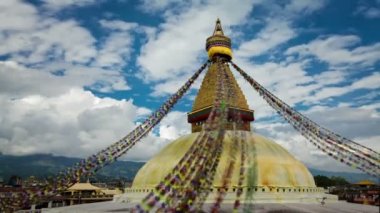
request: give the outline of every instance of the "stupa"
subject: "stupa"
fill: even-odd
[[[223,66],[231,80],[229,86],[235,95],[225,104],[228,108],[228,121],[225,127],[226,131],[223,143],[224,147],[212,186],[212,192],[205,202],[214,202],[215,194],[222,188],[227,191],[225,202],[233,202],[236,196],[236,188],[238,184],[240,166],[235,166],[229,184],[223,187],[223,173],[227,167],[227,163],[231,158],[235,158],[236,165],[241,165],[240,158],[241,148],[232,144],[238,140],[243,140],[246,144],[248,157],[254,165],[252,175],[246,175],[243,187],[243,193],[254,192],[253,201],[267,203],[276,202],[319,202],[323,199],[332,200],[337,200],[336,196],[324,194],[324,189],[316,187],[313,177],[305,165],[295,158],[286,150],[278,144],[262,136],[251,131],[251,123],[254,119],[254,111],[250,110],[246,99],[241,89],[235,79],[226,62]],[[200,133],[211,110],[215,95],[217,64],[212,62],[219,56],[228,60],[232,59],[231,39],[224,35],[220,20],[218,18],[213,35],[206,40],[206,49],[211,63],[205,76],[191,110],[188,114],[188,121],[191,125],[192,133],[179,138],[169,144],[141,168],[135,177],[132,186],[125,189],[126,193],[120,197],[115,197],[115,200],[127,200],[133,202],[139,202],[148,192],[152,191],[159,183],[175,166],[180,160]],[[235,156],[229,155],[234,146]]]

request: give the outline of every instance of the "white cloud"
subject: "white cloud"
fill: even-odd
[[[100,50],[98,55],[97,56],[95,64],[102,67],[111,67],[117,65],[122,67],[125,63],[127,58],[129,57],[131,49],[129,48],[131,45],[133,41],[130,36],[129,33],[123,32],[118,32],[116,33],[112,33],[107,39]]]
[[[298,16],[301,14],[306,15],[316,11],[320,9],[325,6],[326,2],[326,0],[317,1],[311,0],[294,0],[289,3],[290,4],[285,5],[284,9],[283,11],[289,15],[292,16]]]
[[[379,134],[377,130],[380,126],[380,113],[376,109],[363,107],[359,107],[359,108],[347,106],[327,107],[316,106],[306,111],[306,113],[310,118],[334,131],[349,138],[357,139],[355,138],[373,137]],[[377,150],[380,150],[380,146],[375,146]]]
[[[0,106],[0,149],[3,153],[19,155],[38,153],[51,153],[59,155],[78,157],[85,157],[102,149],[114,142],[129,132],[135,125],[135,120],[144,117],[152,111],[146,108],[138,108],[130,101],[123,100],[119,101],[111,98],[98,98],[88,91],[84,91],[81,87],[76,87],[79,83],[74,81],[80,79],[69,74],[62,76],[56,76],[34,70],[29,70],[16,63],[7,61],[0,64]],[[150,135],[137,145],[122,159],[135,160],[147,160],[160,150],[169,141],[154,135]],[[87,80],[92,81],[90,77],[93,70],[88,73],[84,73],[83,84]],[[163,123],[168,123],[164,119]]]
[[[289,64],[269,62],[262,64],[252,64],[245,60],[241,60],[237,59],[235,62],[245,71],[262,85],[270,91],[290,105],[293,106],[297,103],[304,101],[304,99],[310,96],[311,92],[321,88],[326,85],[331,84],[332,81],[338,81],[338,71],[327,71],[319,75],[309,75],[304,68],[308,66],[308,62],[294,62]],[[235,75],[238,80],[240,86],[247,97],[247,100],[250,106],[257,111],[257,119],[261,118],[271,116],[274,112],[262,99],[244,79],[242,79],[241,75],[234,71]]]
[[[88,30],[78,25],[76,21],[72,20],[64,21],[59,21],[51,18],[43,19],[43,17],[35,16],[31,16],[40,21],[38,25],[31,29],[27,28],[14,32],[3,38],[1,42],[5,45],[0,46],[0,54],[3,55],[11,54],[16,59],[25,64],[32,63],[39,63],[54,59],[58,59],[62,58],[64,61],[73,62],[85,63],[91,60],[96,54],[95,39]],[[12,10],[10,7],[8,10]]]
[[[361,15],[365,17],[365,18],[372,19],[380,18],[380,1],[372,2],[359,1],[356,11],[355,10],[354,15]]]
[[[160,12],[171,7],[178,7],[183,5],[187,3],[186,2],[179,0],[143,0],[141,3],[140,8],[144,11],[149,13],[154,12]]]
[[[354,81],[351,85],[335,87],[325,87],[316,92],[315,95],[309,97],[304,100],[308,101],[319,101],[324,99],[342,95],[346,94],[355,90],[364,89],[376,89],[380,88],[380,72],[374,72],[372,75],[364,77],[361,79]]]
[[[351,86],[351,88],[356,89],[376,89],[380,87],[379,83],[380,81],[380,70],[379,72],[375,72],[371,75],[363,78],[354,82]]]
[[[3,31],[7,33],[0,37],[2,44],[0,48],[0,55],[10,55],[15,60],[17,59],[24,64],[35,63],[39,63],[59,58],[69,62],[75,62],[86,63],[97,54],[94,45],[95,39],[88,30],[82,27],[74,20],[70,20],[60,21],[56,19],[40,15],[33,6],[19,1],[13,1],[13,4],[6,4],[0,5],[1,11],[6,11],[5,15],[9,16],[0,19],[0,25]],[[13,20],[17,21],[21,16],[27,20],[20,20],[18,24],[13,24]]]
[[[47,8],[56,11],[54,10],[59,10],[74,6],[76,7],[89,5],[94,3],[97,2],[99,3],[99,1],[93,0],[41,0],[44,2],[44,6],[47,7]]]
[[[18,155],[22,154],[43,153],[51,153],[68,156],[77,156],[84,157],[103,148],[120,137],[127,130],[131,130],[134,125],[133,119],[135,116],[137,108],[133,105],[131,101],[119,101],[108,98],[97,98],[92,93],[84,91],[81,89],[71,89],[66,93],[53,97],[49,97],[38,95],[32,95],[17,99],[9,99],[1,97],[0,101],[2,106],[1,111],[1,130],[0,149],[5,153]]]
[[[159,96],[165,96],[165,95],[173,93],[173,91],[177,91],[184,83],[187,79],[186,79],[182,76],[176,79],[172,79],[165,81],[162,83],[158,83],[153,86],[154,91],[151,95],[156,97]]]
[[[129,150],[127,154],[120,158],[123,160],[137,161],[141,161],[145,162],[152,158],[155,155],[162,149],[172,141],[159,137],[158,137],[152,134],[149,134],[148,136],[143,139],[138,143],[131,149]]]
[[[39,41],[42,43],[38,43],[32,48],[35,48],[34,53],[32,56],[33,57],[37,54],[39,60],[34,62],[39,62],[44,60],[49,59],[49,55],[52,51],[56,51],[57,54],[62,54],[65,61],[70,62],[74,62],[85,63],[91,60],[96,54],[96,50],[94,46],[95,40],[91,34],[85,29],[81,27],[73,20],[68,21],[51,23],[53,24],[44,30],[36,32],[30,36],[30,39]]]
[[[22,97],[26,95],[32,95],[39,94],[50,97],[64,93],[71,88],[79,88],[86,87],[105,92],[115,90],[124,90],[129,89],[120,73],[117,71],[105,70],[98,68],[89,67],[80,65],[60,64],[51,63],[46,65],[40,69],[35,69],[27,68],[24,66],[13,61],[0,61],[0,86],[1,90],[0,94],[6,95],[10,98],[15,98]],[[57,70],[65,70],[65,75],[54,75],[49,72]]]
[[[252,64],[245,60],[236,60],[235,62],[252,77],[271,92],[291,106],[295,106],[298,102],[307,105],[311,105],[318,104],[325,100],[344,95],[357,90],[373,90],[379,88],[380,77],[379,72],[374,72],[370,75],[365,76],[359,79],[352,79],[348,72],[340,70],[332,70],[321,72],[317,74],[310,74],[305,69],[311,64],[308,61],[287,63],[279,63],[269,62],[262,64]],[[246,95],[248,103],[252,109],[256,110],[256,119],[267,118],[274,115],[274,111],[267,104],[237,72],[233,71],[234,72],[240,86]],[[343,83],[346,86],[335,86]],[[353,83],[347,85],[348,81]],[[366,105],[366,102],[361,103]]]
[[[330,71],[326,71],[321,73],[314,76],[316,82],[322,82],[324,86],[332,85],[340,83],[345,81],[348,74],[345,72],[341,70],[332,70]]]
[[[365,14],[364,12],[365,17],[370,18],[380,18],[380,9],[378,8],[368,8],[365,12]]]
[[[307,44],[298,45],[290,48],[286,51],[286,54],[291,55],[299,55],[302,57],[313,55],[311,56],[316,56],[319,60],[324,61],[334,66],[350,64],[353,65],[370,66],[380,60],[380,42],[365,46],[357,46],[362,41],[358,36],[352,35],[334,35],[323,38],[319,38],[314,40]]]
[[[275,20],[271,20],[266,24],[265,28],[260,31],[254,39],[241,43],[239,49],[235,52],[236,56],[241,57],[249,57],[261,55],[265,53],[275,47],[286,42],[296,36],[296,34],[293,29],[292,30],[287,21]]]
[[[21,97],[26,95],[39,94],[50,96],[62,93],[66,91],[69,87],[74,86],[69,84],[62,84],[61,79],[57,76],[52,75],[48,73],[42,72],[35,70],[29,70],[18,63],[11,61],[0,62],[0,94],[9,96],[10,98],[17,97]]]
[[[159,128],[159,135],[160,137],[165,139],[172,140],[176,139],[183,135],[191,133],[190,132],[191,128],[190,124],[187,123],[187,113],[185,112],[175,111],[171,111],[161,122]]]
[[[270,16],[265,18],[265,24],[262,30],[257,33],[253,39],[244,42],[240,44],[238,49],[235,54],[238,57],[251,57],[258,56],[264,54],[278,46],[287,42],[297,36],[296,30],[292,28],[292,24],[294,20],[298,19],[307,15],[320,9],[325,5],[325,1],[299,0],[293,0],[286,4],[280,6],[277,1],[269,1],[263,2],[263,6],[269,11]]]
[[[79,89],[72,89],[60,95],[52,97],[48,97],[40,95],[29,95],[19,99],[12,100],[0,95],[0,105],[2,106],[0,110],[0,150],[5,154],[20,155],[40,153],[51,153],[58,155],[77,157],[86,157],[103,149],[127,134],[135,127],[135,119],[142,115],[145,117],[149,110],[136,107],[131,100],[115,100],[111,98],[99,98],[95,96],[90,92]],[[149,159],[168,143],[169,141],[151,134],[140,142],[123,157],[124,160],[134,160],[145,161]],[[173,116],[169,115],[164,123],[167,124]]]
[[[124,31],[128,31],[138,27],[138,24],[133,22],[127,22],[119,20],[100,20],[99,22],[102,27],[107,28],[113,30]]]
[[[33,80],[26,80],[18,85],[30,86],[37,85],[43,81],[50,80],[56,85],[49,94],[53,94],[57,91],[61,92],[69,86],[79,87],[85,86],[103,92],[109,92],[115,90],[125,90],[130,89],[126,82],[122,69],[127,63],[130,57],[134,30],[143,33],[151,33],[148,27],[139,26],[135,23],[130,23],[117,20],[101,20],[99,24],[109,31],[106,38],[95,38],[89,31],[74,20],[58,20],[47,15],[40,14],[34,6],[19,1],[1,1],[0,6],[0,11],[5,11],[10,21],[5,18],[0,20],[0,28],[5,33],[0,33],[0,56],[5,56],[5,61],[1,65],[1,75],[13,78],[20,75],[29,77]],[[11,62],[17,65],[18,70],[12,73],[6,69],[14,70],[15,67],[4,67]],[[24,17],[27,21],[19,20],[19,17]],[[38,92],[38,89],[30,88],[31,91]],[[9,88],[22,87],[14,85]],[[19,93],[16,89],[12,94]],[[45,95],[47,90],[42,89]]]
[[[0,55],[5,55],[9,54],[13,55],[13,59],[25,64],[34,63],[39,63],[55,59],[62,59],[68,62],[74,62],[85,63],[87,62],[96,55],[96,50],[94,46],[95,40],[89,32],[83,28],[79,26],[76,22],[72,20],[60,22],[52,19],[48,19],[41,22],[39,26],[33,29],[15,32],[12,33],[8,36],[3,38],[1,42],[3,44],[0,48]]]
[[[127,22],[120,20],[100,20],[99,22],[101,26],[105,29],[110,30],[110,33],[106,40],[102,44],[94,63],[96,66],[107,67],[112,67],[113,69],[123,67],[129,59],[132,52],[132,46],[135,39],[133,33],[139,33],[139,35],[147,36],[149,37],[154,31],[152,27],[141,26],[136,23],[132,22]]]
[[[151,133],[145,138],[134,146],[123,159],[138,161],[147,161],[156,154],[167,145],[174,140],[178,138],[183,135],[190,133],[191,126],[186,122],[187,120],[187,113],[178,111],[172,111],[163,119],[157,127],[158,130],[157,135]]]
[[[38,12],[31,4],[23,3],[19,0],[2,0],[0,3],[0,38],[3,31],[14,30],[21,30],[34,28],[37,24],[38,21],[36,17]]]
[[[380,136],[378,135],[374,136],[366,137],[358,137],[356,138],[356,142],[358,142],[363,145],[367,147],[369,147],[378,152],[380,152],[380,146],[378,142],[380,140]]]
[[[175,78],[168,79],[165,81],[154,84],[153,88],[153,92],[151,95],[156,97],[160,97],[165,96],[169,94],[172,94],[178,90],[190,77],[193,73],[187,73],[189,74],[184,74],[179,76],[175,76]],[[199,89],[203,78],[207,70],[204,70],[202,74],[198,77],[198,80],[193,83],[189,90],[198,89]],[[189,92],[189,91],[185,94],[185,98]],[[194,71],[192,72],[195,72],[195,68]]]

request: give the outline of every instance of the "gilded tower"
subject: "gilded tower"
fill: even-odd
[[[188,113],[188,122],[191,123],[192,132],[197,132],[201,131],[203,125],[207,119],[212,108],[213,102],[215,99],[215,92],[218,68],[215,61],[218,57],[228,61],[232,59],[231,39],[224,34],[219,18],[216,23],[213,35],[206,39],[206,51],[208,52],[209,60],[211,60],[211,64],[203,80],[197,96],[193,104],[192,111]],[[231,80],[229,85],[230,89],[234,95],[226,104],[228,108],[228,122],[225,129],[231,130],[233,129],[250,131],[250,124],[254,119],[254,115],[253,110],[250,110],[246,99],[229,68],[228,63],[223,63],[224,69]],[[237,125],[231,125],[234,121]]]

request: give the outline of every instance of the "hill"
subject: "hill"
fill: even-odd
[[[82,159],[77,158],[73,158],[43,154],[39,154],[23,156],[13,156],[0,154],[0,178],[2,177],[4,181],[8,181],[9,177],[13,175],[17,175],[23,178],[28,177],[32,175],[37,177],[42,178],[54,175],[68,167],[73,165]],[[101,180],[119,178],[125,179],[131,181],[135,176],[138,171],[144,164],[143,162],[117,161],[112,164],[98,171],[96,178]],[[376,178],[370,176],[362,173],[357,173],[335,172],[325,171],[309,168],[309,169],[313,176],[320,175],[330,177],[335,176],[339,176],[344,178],[348,181],[352,183],[367,179],[377,182]]]
[[[9,177],[13,175],[17,175],[24,179],[25,178],[33,175],[39,178],[42,178],[54,175],[68,167],[72,166],[81,160],[80,158],[72,158],[60,156],[56,156],[45,154],[40,154],[21,156],[0,155],[0,177],[2,177],[4,181],[8,181]],[[145,163],[139,162],[117,161],[112,164],[98,171],[96,178],[104,180],[105,179],[122,178],[128,180],[132,180],[137,172]]]
[[[311,168],[309,168],[309,170],[312,174],[313,176],[320,175],[330,177],[334,176],[337,177],[341,177],[345,178],[348,182],[353,183],[360,182],[358,181],[365,180],[371,180],[371,181],[379,183],[379,180],[376,178],[371,176],[364,173],[354,173],[342,172],[338,172],[324,171]]]

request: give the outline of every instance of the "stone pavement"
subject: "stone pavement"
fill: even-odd
[[[332,203],[327,203],[323,205],[315,203],[265,203],[253,204],[253,207],[251,208],[251,212],[258,213],[379,213],[379,207],[375,206],[364,205],[358,204],[349,203],[342,201]],[[103,202],[87,204],[76,205],[72,206],[48,209],[43,209],[42,212],[55,213],[69,213],[112,212],[130,212],[131,208],[132,208],[136,205],[132,203],[122,203],[110,201],[108,202]],[[222,204],[220,212],[232,212],[232,204]],[[212,204],[205,204],[203,208],[204,212],[209,212]],[[239,212],[243,212],[242,210],[244,207],[242,205]]]

